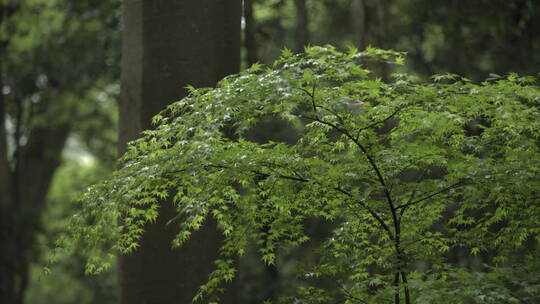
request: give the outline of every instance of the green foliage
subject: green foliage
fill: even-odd
[[[109,151],[103,151],[103,146],[115,141],[114,136],[106,132],[96,132],[97,125],[114,133],[114,102],[118,89],[115,82],[119,77],[119,27],[120,2],[115,0],[96,0],[81,2],[62,0],[34,0],[30,1],[17,1],[13,15],[0,21],[0,38],[6,46],[0,50],[2,58],[2,84],[9,124],[20,125],[19,137],[31,137],[35,129],[42,128],[49,130],[58,127],[71,130],[77,133],[87,141],[90,149],[111,158]],[[29,140],[17,138],[15,142]]]
[[[43,267],[47,262],[48,248],[54,247],[54,242],[63,231],[73,213],[79,210],[79,206],[74,204],[74,200],[91,184],[108,177],[112,170],[88,156],[81,158],[80,154],[73,158],[68,154],[64,162],[56,172],[48,196],[48,207],[42,218],[42,230],[37,236],[36,244],[38,255],[35,262],[30,265],[30,273],[29,286],[24,299],[29,303],[55,303],[59,304],[78,303],[90,304],[95,303],[118,303],[115,291],[116,285],[116,279],[113,266],[111,271],[98,276],[86,276],[80,266],[90,257],[76,247],[74,252],[57,255],[58,262],[54,270],[45,277],[43,275]],[[71,146],[69,150],[75,150]]]
[[[388,303],[398,294],[426,303],[425,288],[442,289],[450,287],[443,278],[453,276],[466,277],[459,272],[452,274],[446,265],[447,255],[458,248],[466,248],[474,254],[492,253],[492,261],[502,263],[505,256],[518,256],[526,251],[526,243],[538,244],[540,208],[537,203],[539,184],[540,89],[533,85],[538,79],[510,75],[495,81],[476,84],[452,74],[436,75],[433,83],[420,83],[405,74],[396,74],[389,83],[373,78],[363,64],[368,61],[403,62],[402,53],[369,48],[363,52],[340,52],[331,47],[311,47],[303,54],[294,55],[287,51],[270,67],[255,66],[239,74],[224,78],[215,89],[191,89],[188,97],[171,105],[154,119],[157,129],[144,132],[144,137],[131,143],[119,169],[111,179],[89,189],[81,199],[83,210],[73,218],[67,237],[59,245],[68,248],[77,244],[92,251],[108,241],[115,243],[109,250],[128,253],[136,249],[146,224],[155,221],[163,198],[177,207],[178,215],[169,225],[178,225],[178,233],[171,246],[181,246],[209,217],[214,218],[225,237],[217,267],[194,299],[203,300],[235,276],[233,259],[245,253],[249,244],[257,244],[264,263],[273,264],[281,249],[309,242],[310,237],[303,228],[309,218],[320,218],[334,223],[335,229],[318,251],[316,262],[303,266],[302,275],[304,282],[288,302],[303,303]],[[297,138],[291,142],[250,140],[250,133],[269,118],[286,121]],[[316,282],[328,275],[334,287],[322,288]],[[428,271],[414,270],[417,261],[427,265]]]
[[[524,267],[524,265],[515,265],[511,267],[506,267],[488,268],[488,271],[482,272],[474,272],[463,269],[451,269],[443,275],[437,274],[428,274],[423,280],[418,273],[414,273],[411,282],[411,286],[418,290],[417,296],[414,302],[419,304],[442,303],[452,299],[452,303],[479,303],[483,304],[514,303],[536,303],[540,297],[540,283],[538,279],[538,266],[534,267]]]

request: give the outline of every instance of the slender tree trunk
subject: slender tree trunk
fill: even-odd
[[[386,26],[388,11],[388,0],[351,0],[350,8],[351,16],[351,22],[356,40],[357,46],[362,49],[370,45],[374,47],[383,48],[387,48],[387,26]]]
[[[241,0],[163,0],[145,1],[127,0],[123,2],[124,25],[122,71],[122,85],[120,105],[119,154],[123,154],[127,142],[140,136],[141,131],[151,127],[150,119],[168,104],[186,95],[184,87],[189,84],[196,87],[213,86],[220,78],[239,71]],[[214,269],[213,261],[217,256],[221,238],[212,223],[206,223],[201,231],[193,235],[191,241],[178,249],[171,249],[171,242],[178,229],[174,224],[165,224],[177,214],[171,201],[165,201],[161,203],[160,215],[155,223],[147,226],[139,248],[132,254],[120,257],[119,270],[121,303],[131,304],[148,303],[190,303],[199,286],[207,280],[208,273]]]
[[[410,291],[409,291],[407,275],[406,271],[402,270],[401,272],[401,276],[404,289],[405,303],[407,304],[411,304]]]
[[[257,29],[256,21],[253,14],[253,5],[256,0],[244,0],[244,18],[245,22],[244,35],[244,47],[246,51],[246,57],[247,65],[250,66],[255,63],[259,61],[258,54],[258,49],[256,35],[256,27]]]
[[[7,136],[5,127],[6,117],[6,106],[3,92],[4,82],[4,66],[7,43],[7,41],[0,41],[0,143],[0,249],[0,302],[8,304],[16,303],[16,293],[15,280],[16,275],[14,260],[16,256],[15,247],[13,243],[15,234],[13,222],[13,213],[14,206],[11,181],[11,172],[8,159],[7,140]],[[0,26],[2,26],[6,20],[7,14],[7,7],[0,3]]]
[[[405,304],[411,304],[410,294],[408,286],[407,274],[405,269],[407,268],[404,252],[401,243],[401,225],[400,220],[397,216],[396,208],[392,207],[392,214],[397,217],[394,217],[395,233],[395,237],[394,242],[397,260],[396,265],[396,270],[394,276],[395,299],[394,302],[396,304],[400,304],[401,289],[401,285],[403,285],[403,292],[405,300]]]
[[[400,275],[399,271],[395,271],[397,272],[394,275],[394,279],[393,283],[394,287],[394,304],[400,304],[400,296],[399,281]]]
[[[351,0],[351,5],[350,9],[351,15],[351,24],[353,29],[355,41],[356,46],[361,50],[366,47],[365,36],[365,31],[366,33],[365,26],[366,18],[365,13],[364,0]]]
[[[8,304],[17,303],[15,281],[16,273],[13,261],[16,257],[15,246],[13,243],[15,234],[13,222],[14,206],[13,197],[11,189],[11,172],[7,152],[7,138],[5,126],[6,116],[6,111],[4,95],[2,91],[3,85],[3,74],[4,51],[5,43],[0,41],[0,120],[1,123],[0,128],[0,246],[2,249],[0,251],[0,302]]]
[[[306,4],[306,0],[294,0],[295,7],[296,11],[296,17],[295,40],[296,41],[295,50],[297,52],[303,52],[304,47],[308,45],[310,38],[308,24],[309,26],[309,18],[307,9]]]

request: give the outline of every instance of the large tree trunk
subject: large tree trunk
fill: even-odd
[[[220,78],[239,71],[241,0],[235,0],[164,0],[144,1],[126,0],[123,7],[124,19],[122,74],[122,85],[120,105],[119,154],[124,153],[127,142],[140,136],[142,130],[151,128],[151,118],[168,104],[185,96],[185,86],[189,84],[196,87],[213,86]],[[120,257],[119,270],[121,303],[129,304],[148,303],[190,303],[199,286],[207,280],[207,276],[214,267],[213,261],[217,256],[221,238],[214,226],[206,224],[203,230],[193,235],[192,240],[179,249],[171,249],[171,242],[178,228],[165,223],[177,214],[171,201],[163,201],[157,222],[147,226],[140,246],[134,253]]]

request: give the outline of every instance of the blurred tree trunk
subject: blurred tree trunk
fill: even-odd
[[[8,304],[19,303],[18,296],[19,292],[16,287],[16,282],[17,275],[15,259],[16,259],[16,242],[14,227],[14,198],[12,188],[11,170],[8,158],[8,148],[6,126],[6,121],[7,117],[6,110],[6,103],[3,90],[4,84],[4,66],[6,50],[8,41],[0,40],[0,139],[0,249],[0,302]],[[7,6],[2,3],[0,6],[0,26],[4,26],[7,18]]]
[[[194,1],[182,0],[130,1],[123,2],[124,27],[122,53],[122,84],[120,104],[119,155],[125,151],[126,143],[140,136],[142,130],[151,128],[151,118],[167,105],[186,95],[185,86],[189,84],[198,87],[212,86],[224,76],[238,72],[240,59],[240,34],[241,0],[206,0]],[[214,267],[213,260],[217,258],[221,237],[214,226],[207,222],[201,231],[194,234],[189,242],[179,249],[171,249],[171,242],[177,231],[176,222],[165,224],[177,214],[171,201],[163,201],[160,211],[160,215],[155,223],[147,226],[139,248],[134,253],[120,257],[119,270],[121,303],[129,304],[148,303],[190,303],[199,286],[207,280],[207,276]]]
[[[60,163],[62,151],[69,132],[69,126],[63,124],[51,127],[34,127],[28,137],[28,141],[24,146],[16,145],[16,158],[12,160],[13,166],[9,161],[7,155],[7,138],[4,126],[2,126],[0,133],[0,187],[1,193],[1,236],[0,240],[1,252],[1,289],[2,303],[10,304],[14,303],[18,304],[23,303],[24,293],[27,287],[29,265],[32,260],[36,233],[41,229],[41,216],[46,206],[46,198],[53,175]],[[5,107],[5,101],[2,97],[0,115],[3,124],[6,118]],[[15,135],[14,142],[20,141],[19,137]]]
[[[24,112],[29,110],[23,106],[22,99],[13,91],[8,99],[3,91],[5,71],[3,63],[5,63],[9,41],[0,41],[0,120],[2,124],[0,130],[0,226],[1,230],[0,243],[0,302],[4,304],[22,304],[28,281],[28,269],[33,255],[35,235],[40,229],[40,219],[46,204],[46,196],[55,171],[60,163],[62,150],[69,132],[69,125],[53,122],[55,118],[52,109],[53,102],[43,102],[35,110],[35,115],[39,115],[46,121],[50,121],[49,125],[27,125],[26,135],[22,135],[21,128]],[[12,158],[8,158],[8,135],[6,129],[8,102],[12,105],[13,114],[11,118],[14,128],[12,135],[14,146],[14,153]],[[15,2],[0,5],[0,25],[5,25],[9,17],[17,11],[19,5]],[[23,145],[22,141],[23,137],[27,140]],[[35,80],[31,79],[32,86]]]
[[[54,173],[60,164],[62,151],[70,129],[68,125],[63,124],[52,127],[34,127],[24,146],[16,145],[16,151],[15,158],[10,162],[7,156],[7,135],[3,125],[0,132],[0,157],[1,229],[0,246],[2,250],[0,261],[2,304],[22,303],[28,280],[28,270],[32,257],[36,233],[41,230],[41,217],[46,205],[46,198]],[[0,115],[4,124],[6,116],[5,110],[6,100],[0,100],[1,106]],[[20,141],[20,137],[14,136],[14,142]]]
[[[351,6],[350,10],[352,23],[357,46],[361,49],[365,48],[369,45],[379,48],[387,48],[387,42],[386,36],[387,28],[388,0],[351,0]]]
[[[309,44],[310,37],[309,32],[309,18],[307,9],[306,4],[306,0],[294,0],[296,12],[295,42],[295,52],[303,52],[305,46]]]
[[[245,22],[244,37],[244,47],[246,51],[246,57],[247,65],[250,66],[255,63],[259,61],[258,55],[258,51],[256,35],[256,21],[253,14],[253,5],[256,0],[244,0],[244,18]]]
[[[15,287],[15,281],[16,273],[13,261],[15,254],[13,215],[14,203],[11,189],[10,166],[8,161],[7,148],[7,138],[5,126],[6,110],[4,96],[2,91],[3,83],[3,75],[4,43],[0,42],[0,70],[0,121],[2,124],[0,127],[0,244],[1,248],[0,253],[0,302],[9,304],[19,302],[16,299],[18,293]]]
[[[388,0],[351,0],[350,6],[351,22],[357,47],[362,50],[369,46],[386,49],[388,47],[387,34]],[[388,72],[386,64],[381,63],[370,65],[378,77],[387,77]]]

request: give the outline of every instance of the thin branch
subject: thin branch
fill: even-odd
[[[331,127],[344,135],[354,142],[356,146],[360,149],[367,158],[370,165],[375,172],[378,180],[382,187],[386,197],[390,205],[392,210],[394,209],[394,205],[388,187],[384,178],[382,174],[375,161],[364,146],[350,134],[347,130],[343,129],[336,125],[330,122],[325,121],[318,118],[309,117],[303,116],[305,118],[327,125]]]
[[[312,109],[314,113],[317,117],[318,119],[317,112],[317,107],[321,107],[316,105],[315,92],[316,87],[315,84],[312,86],[312,90],[310,93],[307,89],[300,87],[294,87],[297,89],[303,92],[310,97]]]
[[[315,94],[315,84],[311,93],[305,89],[303,88],[296,88],[307,94],[311,99],[312,107],[316,115],[317,109],[318,108],[320,108],[328,112],[336,117],[342,125],[345,125],[345,122],[343,118],[337,112],[330,109],[321,105],[317,105],[316,103]],[[298,114],[298,116],[303,116],[299,114]],[[318,118],[318,115],[315,116]]]
[[[343,293],[344,293],[345,297],[351,300],[357,301],[363,303],[368,304],[368,302],[362,299],[352,295],[351,293],[343,288],[340,288]]]
[[[381,226],[388,234],[391,240],[394,240],[395,236],[392,233],[390,229],[383,219],[381,218],[379,214],[376,213],[373,209],[368,206],[362,201],[358,200],[359,201],[355,201],[354,204],[358,204],[368,211],[371,215]]]
[[[327,121],[322,120],[316,117],[301,116],[304,118],[321,123],[322,124],[327,125],[349,138],[364,154],[368,160],[372,168],[375,172],[380,183],[385,189],[387,186],[381,172],[376,164],[374,160],[368,152],[366,148],[357,140],[346,130],[341,128],[335,124]],[[386,190],[385,192],[387,192],[387,188]]]
[[[392,180],[397,180],[409,169],[416,165],[422,164],[421,163],[422,159],[416,159],[408,162],[406,166],[405,166],[397,173],[392,176]],[[416,181],[421,181],[429,169],[429,167],[425,167],[422,171],[422,175],[420,177],[416,178]],[[424,157],[433,156],[428,154],[423,156]]]
[[[303,182],[307,182],[311,181],[311,180],[294,176],[282,175],[280,174],[274,175],[254,170],[248,170],[260,176],[265,178],[270,177],[276,177],[284,179],[298,181]],[[222,169],[230,169],[230,167],[225,166],[221,165],[209,164],[205,166]]]
[[[329,108],[325,107],[321,105],[318,105],[316,106],[328,112],[336,117],[339,121],[342,126],[345,126],[345,122],[342,116],[340,116],[337,112],[332,110]]]
[[[359,140],[360,134],[363,131],[367,129],[370,129],[380,124],[382,124],[393,118],[396,115],[403,109],[407,107],[408,106],[401,106],[403,107],[398,107],[394,112],[387,117],[379,121],[374,122],[371,124],[365,127],[359,129],[356,137],[357,139],[358,140]]]
[[[395,181],[399,179],[401,175],[405,173],[405,171],[409,169],[415,165],[419,163],[415,161],[411,161],[405,166],[397,173],[392,176],[392,179],[389,183],[389,187],[391,192],[394,187],[395,183]]]
[[[294,87],[297,89],[307,94],[309,97],[313,98],[312,94],[310,93],[312,92],[310,92],[304,88],[300,87]]]
[[[362,152],[366,157],[370,165],[375,172],[380,183],[382,187],[389,206],[392,217],[394,224],[395,234],[396,240],[400,238],[398,236],[400,233],[399,220],[396,211],[395,205],[391,196],[390,191],[382,174],[380,170],[372,156],[368,153],[367,149],[360,143],[359,139],[352,136],[346,129],[342,128],[335,124],[321,119],[318,116],[316,112],[317,105],[316,104],[314,92],[316,87],[313,87],[313,93],[310,95],[312,99],[312,103],[314,108],[316,117],[304,117],[311,120],[327,125],[349,138]],[[387,228],[385,223],[379,219],[375,218],[382,224],[384,223],[383,227]],[[387,230],[391,238],[392,236],[389,230]]]
[[[368,212],[381,226],[389,235],[390,239],[395,239],[385,222],[378,213],[361,200],[356,201],[352,202],[352,204],[358,204]],[[313,180],[300,177],[283,175],[275,175],[276,177],[281,178],[297,181],[306,182],[314,182],[320,185],[323,185],[316,180]],[[333,187],[332,189],[345,195],[350,197],[354,197],[351,193],[339,187]],[[271,175],[255,171],[251,171],[257,174],[266,175],[267,177],[271,176]]]
[[[371,208],[361,200],[357,200],[351,203],[354,204],[358,204],[368,212],[381,226],[389,235],[390,239],[395,239],[389,228],[385,222],[377,212]],[[305,177],[279,174],[271,174],[265,173],[255,170],[249,170],[253,173],[265,178],[270,177],[274,177],[301,182],[314,182],[320,185],[322,184],[316,180],[304,178]],[[332,189],[345,195],[349,197],[354,197],[351,193],[339,187],[333,187]],[[223,169],[230,169],[228,166],[209,164],[208,167],[211,167]]]
[[[464,180],[462,180],[440,190],[423,197],[417,200],[398,206],[396,209],[408,208],[409,207],[417,204],[421,202],[429,199],[452,189],[457,188],[464,185]]]
[[[400,273],[399,271],[394,274],[394,279],[393,283],[395,291],[394,298],[394,302],[395,304],[399,304],[400,303],[400,299],[399,282]]]
[[[427,174],[428,170],[427,166],[418,179],[416,185],[405,205],[411,203],[418,190],[420,182],[425,176]],[[404,213],[405,212],[407,208],[402,208],[400,212],[400,218],[402,218]],[[399,209],[399,208],[400,207],[396,208]]]

